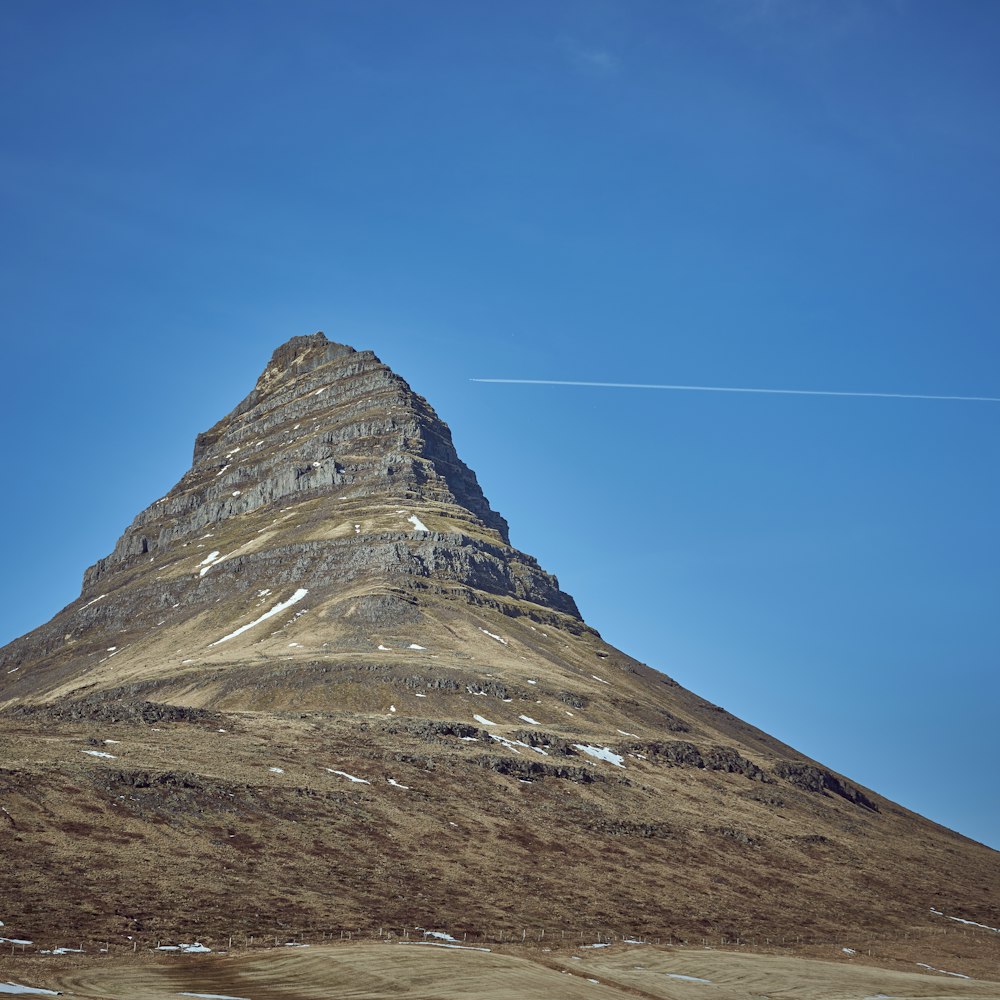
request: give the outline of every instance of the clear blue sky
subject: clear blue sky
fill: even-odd
[[[187,469],[194,438],[243,397],[279,341],[316,330],[379,354],[437,407],[520,547],[540,557],[607,639],[814,757],[940,822],[1000,848],[1000,798],[996,762],[1000,637],[1000,404],[716,395],[472,384],[472,376],[601,380],[999,396],[1000,3],[925,0],[649,0],[514,2],[62,2],[10,0],[0,5],[0,328],[3,332],[0,643],[41,623],[78,593],[82,568],[109,551],[125,524]]]

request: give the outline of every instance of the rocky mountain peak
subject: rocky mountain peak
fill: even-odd
[[[353,347],[329,341],[321,330],[311,335],[294,336],[276,349],[258,382],[258,388],[277,378],[286,378],[305,373],[338,358],[358,353]]]
[[[45,674],[67,676],[110,649],[115,664],[101,672],[114,677],[140,647],[148,653],[142,673],[156,672],[152,635],[182,650],[191,643],[190,634],[174,643],[162,623],[185,615],[184,628],[207,628],[205,647],[240,624],[259,603],[304,591],[336,608],[373,608],[383,618],[410,614],[403,605],[429,588],[463,602],[502,609],[504,614],[567,618],[572,628],[584,628],[573,599],[531,557],[511,547],[506,520],[491,508],[474,474],[457,455],[449,429],[425,399],[370,352],[331,342],[320,333],[290,339],[275,351],[249,396],[196,440],[192,466],[166,494],[139,513],[108,555],[86,570],[80,600],[47,625],[0,651],[0,663],[23,664],[39,657],[46,668],[12,675],[10,686],[22,692],[46,687]]]

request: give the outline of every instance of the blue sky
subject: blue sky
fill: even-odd
[[[187,469],[194,438],[244,396],[278,342],[315,329],[381,356],[437,407],[519,545],[553,571],[608,640],[810,755],[937,821],[1000,848],[1000,797],[994,762],[1000,640],[999,404],[706,394],[474,384],[471,377],[565,379],[998,396],[1000,10],[994,2],[755,0],[506,3],[406,2],[61,3],[12,0],[0,6],[0,164],[4,454],[0,643],[39,624],[78,594],[82,568],[108,552],[124,526]]]

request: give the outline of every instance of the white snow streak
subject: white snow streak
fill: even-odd
[[[235,997],[228,995],[209,993],[182,992],[177,995],[196,998],[201,998],[201,1000],[248,1000],[248,998]]]
[[[406,519],[414,526],[415,531],[429,532],[429,530],[419,518],[416,515],[412,515]]]
[[[936,968],[925,963],[915,963],[920,967],[930,971],[961,979],[970,979],[970,977],[963,974],[951,972]]]
[[[432,941],[399,941],[398,945],[428,946],[433,947],[446,948],[456,950],[470,950],[489,953],[491,949],[483,947],[478,947],[440,942]]]
[[[303,599],[308,593],[308,589],[300,588],[287,601],[281,602],[252,622],[242,626],[228,635],[210,644],[210,647],[218,645],[242,634],[255,626],[276,615]]]
[[[933,915],[941,916],[947,919],[969,926],[975,927],[997,933],[1000,933],[1000,928],[994,927],[966,919],[947,915],[931,906],[930,911]]]
[[[519,754],[521,753],[516,747],[521,747],[533,750],[543,756],[548,756],[547,752],[542,748],[534,747],[527,743],[517,740],[512,740],[496,734],[489,733],[490,738],[500,743],[513,752]]]
[[[366,779],[360,778],[343,771],[327,768],[323,768],[328,772],[342,777],[353,783],[359,783],[370,784],[371,782]]]
[[[623,757],[615,753],[609,748],[604,748],[587,745],[577,744],[572,744],[574,748],[592,757],[612,763],[616,766],[624,768]]]
[[[217,550],[213,550],[203,561],[198,564],[199,570],[199,576],[204,576],[213,565],[220,560],[220,552]]]

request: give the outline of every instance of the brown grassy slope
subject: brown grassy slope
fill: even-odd
[[[604,645],[590,633],[573,634],[477,609],[475,620],[445,600],[386,643],[391,653],[318,656],[320,614],[304,616],[269,643],[302,642],[280,666],[242,654],[199,679],[196,669],[146,681],[155,697],[210,707],[178,713],[104,695],[82,703],[3,717],[2,817],[19,863],[2,873],[8,932],[50,948],[77,940],[262,934],[314,928],[439,925],[471,931],[529,928],[645,933],[680,937],[773,935],[827,940],[846,931],[891,932],[939,923],[929,907],[999,927],[1000,856],[823,771],[841,791],[810,787],[811,771],[781,776],[794,753]],[[606,748],[622,755],[624,767],[586,755],[576,745]],[[210,706],[259,698],[260,711],[221,711]],[[454,643],[448,656],[430,637],[444,634]],[[297,708],[326,698],[325,710]],[[269,700],[285,711],[262,711]],[[339,770],[371,783],[350,782]]]

